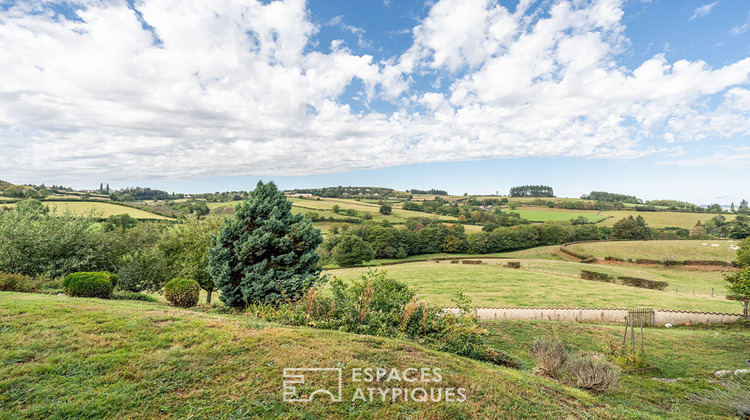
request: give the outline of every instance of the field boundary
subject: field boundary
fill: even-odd
[[[474,308],[477,318],[482,321],[489,320],[540,320],[574,322],[606,323],[611,324],[625,324],[629,309],[625,308],[557,308],[535,307],[528,308],[522,307],[499,307],[493,308],[481,307]],[[736,322],[744,316],[739,313],[725,313],[654,309],[654,325],[662,326],[666,324],[680,325],[687,324],[724,324]],[[447,307],[445,311],[459,314],[459,308]]]

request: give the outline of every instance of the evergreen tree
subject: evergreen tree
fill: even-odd
[[[322,241],[321,231],[313,227],[313,223],[300,214],[296,215],[291,213],[291,204],[273,182],[266,184],[259,182],[249,199],[236,207],[234,216],[227,219],[218,236],[213,237],[209,255],[208,270],[221,293],[220,298],[227,305],[233,307],[245,307],[254,302],[276,303],[286,298],[297,298],[316,281],[321,270],[318,264],[319,257],[315,250]]]

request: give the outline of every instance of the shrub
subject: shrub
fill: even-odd
[[[599,356],[593,355],[573,355],[568,358],[560,370],[560,378],[569,384],[576,387],[597,392],[601,392],[610,390],[616,387],[618,383],[620,375],[620,369],[606,360]]]
[[[116,276],[106,272],[80,272],[66,275],[62,283],[62,287],[67,295],[75,297],[87,297],[110,298],[112,294],[116,280]]]
[[[29,276],[17,273],[6,273],[0,272],[0,291],[27,292],[31,291],[34,287],[31,276]]]
[[[511,261],[506,264],[506,267],[511,268],[517,269],[521,268],[521,264],[520,261]]]
[[[440,307],[431,306],[418,300],[414,292],[407,285],[386,277],[385,272],[371,271],[349,284],[335,278],[330,284],[331,294],[320,295],[315,288],[309,289],[302,299],[278,305],[257,302],[248,308],[252,315],[268,320],[293,325],[305,325],[317,328],[387,337],[412,339],[428,347],[495,364],[517,368],[522,366],[521,362],[498,350],[493,349],[485,343],[486,331],[482,328],[465,300],[456,303],[461,309],[459,314],[447,313]]]
[[[459,259],[454,259],[456,258],[450,260],[451,265],[452,264],[457,264],[459,263]]]
[[[546,338],[537,338],[532,345],[531,353],[537,364],[538,369],[544,374],[551,377],[556,377],[557,370],[567,361],[567,354],[563,345],[560,341]]]
[[[597,262],[597,261],[596,257],[591,257],[584,259],[579,262],[586,264],[592,264]]]
[[[621,276],[617,278],[625,285],[629,286],[649,289],[662,290],[666,289],[669,285],[669,283],[664,281],[656,281],[633,277]]]
[[[482,264],[482,260],[461,260],[462,264],[472,264],[477,265]]]
[[[750,418],[750,381],[741,379],[730,381],[723,381],[720,388],[716,387],[708,391],[701,393],[693,394],[690,398],[700,404],[715,407],[730,413],[742,419],[746,419]]]
[[[199,284],[195,280],[177,278],[170,281],[164,286],[164,298],[174,306],[186,308],[191,307],[196,305],[198,301],[200,290]]]
[[[120,300],[132,300],[150,302],[157,302],[158,300],[146,294],[142,293],[127,291],[116,291],[113,295],[113,299]]]
[[[595,272],[594,271],[582,270],[580,275],[582,279],[607,282],[612,282],[614,279],[614,277],[605,273]]]

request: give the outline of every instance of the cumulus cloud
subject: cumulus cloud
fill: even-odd
[[[615,0],[555,1],[542,10],[532,1],[521,1],[513,13],[495,0],[439,0],[412,30],[413,44],[400,55],[383,60],[355,53],[338,41],[315,49],[318,26],[312,22],[304,0],[264,2],[253,0],[143,0],[134,2],[75,0],[75,16],[61,16],[40,2],[20,3],[0,12],[0,144],[0,164],[4,177],[74,179],[184,178],[221,175],[301,175],[437,161],[534,156],[569,156],[631,158],[654,154],[673,156],[681,150],[675,143],[750,134],[748,92],[750,58],[715,69],[700,61],[667,61],[664,55],[655,55],[631,70],[617,60],[630,47],[624,33],[622,3]],[[353,86],[362,86],[363,97],[356,103],[346,93]],[[338,25],[359,36],[364,30],[346,26],[342,17],[325,24]],[[717,98],[719,106],[708,107],[708,98]],[[369,106],[374,102],[390,103],[388,107]]]

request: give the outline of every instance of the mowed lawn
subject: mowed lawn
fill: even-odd
[[[739,244],[737,240],[722,240],[713,239],[709,240],[668,240],[593,242],[570,245],[566,248],[582,254],[594,256],[598,258],[612,257],[624,259],[644,259],[659,260],[666,257],[678,260],[707,260],[731,262],[735,260],[737,249],[731,249]]]
[[[78,215],[89,215],[93,210],[94,216],[106,218],[113,215],[128,214],[132,217],[138,219],[148,219],[171,220],[170,218],[143,210],[104,202],[66,202],[44,201],[43,204],[49,206],[51,211],[55,211],[59,213],[69,211]],[[9,205],[14,207],[14,204]]]
[[[390,277],[403,282],[414,288],[422,299],[435,305],[450,306],[456,293],[461,291],[470,299],[474,307],[530,307],[635,308],[642,307],[649,308],[741,313],[741,304],[718,297],[714,297],[645,289],[580,279],[580,269],[590,269],[606,271],[615,271],[611,268],[572,263],[565,263],[543,260],[521,260],[522,269],[507,268],[495,261],[487,260],[486,264],[477,265],[467,264],[452,264],[448,261],[407,263],[384,267]],[[346,281],[359,278],[368,268],[326,270],[332,275]],[[693,281],[699,283],[721,284],[714,278]],[[622,270],[622,274],[634,274]]]

